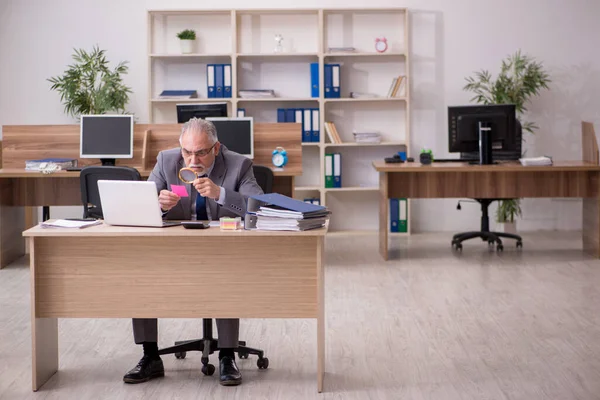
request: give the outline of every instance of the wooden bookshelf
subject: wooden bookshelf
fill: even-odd
[[[352,9],[300,9],[172,10],[148,11],[148,102],[150,123],[174,123],[176,119],[175,103],[228,102],[231,117],[241,108],[258,123],[276,122],[278,108],[319,108],[320,142],[302,143],[303,175],[295,179],[295,196],[301,200],[306,195],[320,196],[320,203],[328,206],[328,196],[340,194],[338,200],[347,198],[347,193],[364,193],[368,198],[364,208],[378,208],[378,199],[371,194],[378,189],[379,175],[371,168],[354,166],[370,165],[372,161],[391,156],[398,151],[404,151],[411,157],[410,110],[410,43],[409,11],[405,8],[356,8]],[[231,63],[232,98],[206,98],[206,64]],[[325,188],[325,153],[342,153],[342,188]],[[354,218],[361,210],[331,207],[330,233],[356,229]],[[341,98],[325,98],[323,86],[325,63],[340,64]],[[184,29],[194,29],[198,35],[194,53],[181,54],[176,33]],[[172,90],[197,89],[199,99],[158,99],[160,91]],[[320,97],[311,97],[309,64],[319,62]],[[352,131],[378,131],[381,135],[381,143],[355,143]],[[274,89],[277,96],[272,98],[239,98],[240,89]],[[393,77],[405,76],[403,92],[393,97],[387,97]],[[332,143],[324,127],[325,122],[334,122],[343,143]],[[388,49],[383,54],[375,51],[375,37],[387,37]],[[283,35],[283,52],[275,52],[275,34]],[[378,97],[351,98],[350,92],[373,93]],[[353,52],[329,51],[333,47],[355,47]],[[376,233],[379,224],[376,219],[367,229]],[[411,216],[411,205],[409,200],[407,214]]]

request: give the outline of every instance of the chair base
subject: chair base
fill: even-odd
[[[158,355],[174,354],[177,359],[184,359],[188,351],[198,351],[202,353],[202,374],[211,376],[215,371],[215,367],[209,363],[209,356],[218,350],[218,339],[212,337],[212,319],[203,319],[203,338],[183,341],[176,341],[174,346],[160,349]],[[268,358],[264,357],[264,351],[258,349],[247,347],[245,341],[239,341],[239,346],[234,350],[238,355],[240,359],[247,359],[249,355],[254,355],[258,356],[257,365],[258,369],[267,369],[269,364]]]
[[[459,233],[454,235],[452,241],[452,246],[457,250],[462,250],[462,242],[466,240],[477,238],[481,238],[482,241],[487,241],[488,245],[492,245],[496,244],[497,251],[503,251],[503,241],[499,238],[506,238],[513,239],[517,240],[516,244],[517,248],[522,248],[523,244],[521,236],[509,233],[501,232],[479,231],[472,231],[468,232]]]

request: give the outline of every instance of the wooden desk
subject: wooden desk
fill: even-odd
[[[523,166],[517,162],[495,165],[482,166],[463,163],[434,163],[430,165],[422,165],[418,163],[387,164],[383,161],[375,161],[372,166],[380,173],[379,251],[382,257],[388,261],[388,211],[390,198],[527,198],[544,197],[548,198],[577,197],[584,199],[583,210],[583,229],[582,233],[584,249],[600,257],[600,232],[599,195],[600,165],[596,162],[579,161],[569,162],[557,162],[552,166],[539,167]]]
[[[114,227],[102,225],[83,229],[46,229],[36,226],[24,232],[23,236],[31,238],[32,385],[35,392],[58,370],[58,341],[57,318],[317,318],[317,386],[320,393],[323,387],[325,337],[324,300],[324,238],[327,228],[303,232],[242,231],[224,232],[212,227],[207,230],[187,230],[181,227],[156,228]],[[229,291],[227,301],[222,301],[221,288],[234,286],[235,290]],[[210,253],[209,257],[200,256],[203,247]],[[173,258],[188,260],[184,263],[173,263]]]
[[[3,126],[2,155],[2,169],[0,169],[0,269],[24,255],[26,246],[20,232],[37,223],[37,212],[33,209],[27,210],[23,207],[56,206],[72,206],[81,205],[79,172],[69,172],[63,171],[48,175],[24,170],[26,160],[54,157],[75,158],[82,167],[100,161],[96,159],[79,159],[79,125],[21,125],[19,126]],[[254,164],[272,166],[271,153],[276,146],[282,146],[286,149],[290,162],[284,169],[273,168],[274,177],[273,191],[292,197],[294,196],[294,177],[302,175],[301,124],[282,124],[256,123],[255,128],[255,153]],[[178,146],[181,124],[134,124],[134,159],[117,159],[117,165],[128,165],[138,169],[143,178],[147,178],[154,166],[159,151]]]

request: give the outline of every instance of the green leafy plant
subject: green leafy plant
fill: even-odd
[[[505,223],[506,222],[514,222],[516,216],[521,216],[522,212],[519,199],[510,199],[508,200],[501,201],[496,211],[497,222]]]
[[[121,62],[112,71],[109,67],[105,54],[105,50],[100,50],[96,45],[91,52],[76,48],[72,57],[75,62],[60,76],[49,78],[48,81],[52,83],[51,89],[58,91],[65,108],[65,112],[76,118],[82,114],[104,114],[108,112],[125,112],[125,107],[128,102],[131,89],[123,83],[121,75],[128,72],[127,62]]]
[[[187,29],[182,31],[177,34],[177,37],[182,40],[194,40],[196,39],[196,35],[195,31],[190,29]]]
[[[463,89],[472,92],[476,95],[470,100],[482,104],[515,104],[518,119],[523,130],[532,133],[539,127],[535,123],[523,121],[523,115],[527,110],[526,106],[531,97],[539,95],[541,89],[548,89],[551,81],[548,74],[541,64],[528,55],[523,55],[519,49],[515,54],[509,56],[502,61],[500,72],[495,81],[489,71],[485,70],[475,72],[475,76],[466,78],[467,83]],[[514,222],[514,217],[521,215],[520,200],[516,199],[508,199],[500,202],[497,212],[497,222]]]
[[[548,89],[550,81],[549,76],[541,64],[528,55],[522,55],[520,50],[502,61],[501,69],[497,79],[493,79],[489,71],[483,70],[475,73],[475,77],[467,77],[464,89],[476,93],[471,100],[483,104],[515,104],[518,117],[521,121],[522,129],[532,133],[538,128],[534,123],[522,121],[522,114],[527,111],[526,104],[532,96],[537,96],[542,88]]]

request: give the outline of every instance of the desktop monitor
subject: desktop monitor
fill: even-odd
[[[116,158],[133,158],[133,146],[134,126],[133,115],[82,115],[80,122],[80,158],[97,158],[101,159],[103,165],[115,165]]]
[[[252,159],[254,155],[254,142],[253,121],[253,117],[215,118],[210,117],[205,119],[210,121],[215,125],[219,142],[226,146],[230,150],[248,157]]]
[[[463,159],[476,161],[480,164],[493,164],[495,159],[514,160],[521,157],[521,134],[520,125],[516,119],[516,108],[514,104],[503,104],[501,105],[480,105],[454,106],[448,107],[448,130],[449,152],[460,152]]]
[[[210,103],[188,104],[176,104],[177,114],[177,123],[184,123],[195,117],[198,118],[205,119],[208,117],[227,117],[228,113],[227,103]]]

